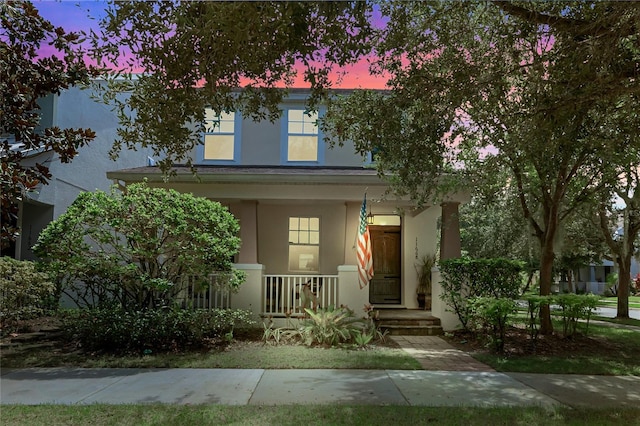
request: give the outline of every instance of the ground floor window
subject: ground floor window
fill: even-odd
[[[292,272],[313,272],[317,273],[319,270],[319,253],[320,217],[289,217],[289,270]]]

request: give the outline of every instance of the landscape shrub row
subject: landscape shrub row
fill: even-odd
[[[138,353],[142,354],[154,352],[179,351],[189,347],[199,347],[213,339],[232,339],[234,330],[255,325],[252,313],[244,310],[215,309],[211,310],[186,310],[178,308],[165,308],[134,311],[128,311],[117,305],[85,309],[78,309],[62,311],[62,326],[68,339],[79,342],[84,350],[114,353]]]

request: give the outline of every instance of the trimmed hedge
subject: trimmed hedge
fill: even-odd
[[[520,296],[523,284],[522,272],[524,268],[523,262],[503,258],[487,259],[456,258],[444,260],[439,263],[442,276],[443,293],[441,297],[443,301],[450,305],[458,316],[463,326],[467,328],[471,312],[468,301],[470,298],[485,297],[515,299]]]

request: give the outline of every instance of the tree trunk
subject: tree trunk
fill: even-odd
[[[631,263],[631,256],[629,252],[623,256],[616,256],[616,262],[619,270],[618,277],[618,289],[617,294],[618,298],[617,305],[617,318],[629,318],[629,300],[631,277],[630,273]]]
[[[542,243],[540,274],[540,296],[551,295],[551,287],[553,279],[553,268],[554,254],[552,240],[547,239]],[[550,308],[548,305],[543,305],[540,310],[540,334],[545,335],[549,335],[553,333],[553,325],[551,321]]]

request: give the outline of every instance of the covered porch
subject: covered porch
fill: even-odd
[[[241,249],[234,260],[236,268],[245,272],[247,279],[237,293],[228,296],[228,307],[250,310],[262,318],[270,317],[284,325],[288,318],[304,316],[304,307],[310,308],[346,305],[360,315],[365,305],[374,304],[377,309],[413,310],[418,308],[416,293],[418,283],[415,265],[424,254],[437,252],[439,241],[441,258],[460,256],[460,242],[458,222],[458,205],[466,200],[466,194],[453,194],[441,204],[417,208],[410,200],[390,194],[388,185],[370,168],[274,167],[215,167],[199,167],[197,179],[188,168],[179,168],[166,180],[157,168],[147,167],[112,172],[107,175],[121,185],[146,179],[150,186],[169,188],[214,200],[226,205],[240,223]],[[385,252],[397,255],[393,271],[386,266],[375,273],[378,281],[360,289],[357,277],[356,241],[363,197],[367,193],[367,212],[374,219],[396,217],[393,227],[380,220],[374,224],[382,232],[392,228],[397,235]],[[297,244],[291,237],[291,219],[313,219],[319,225],[309,233],[316,233],[314,252],[292,250]],[[438,317],[447,315],[438,298],[439,277],[437,271],[433,271],[432,315]],[[388,283],[397,286],[392,298],[380,297],[379,289]],[[392,240],[381,237],[381,245]]]

